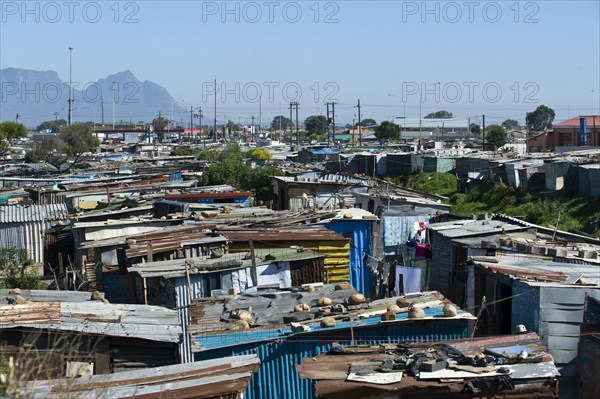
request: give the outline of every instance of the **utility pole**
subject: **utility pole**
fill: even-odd
[[[100,98],[101,104],[101,122],[103,126],[104,124],[104,106],[103,97]]]
[[[326,103],[327,107],[327,114],[328,124],[333,126],[332,127],[332,132],[330,137],[329,133],[329,127],[328,130],[328,143],[330,146],[332,141],[334,145],[335,143],[335,104],[334,102],[328,103],[330,102]],[[331,112],[329,107],[331,104]],[[330,138],[331,136],[331,140],[330,142]]]
[[[294,103],[290,102],[289,107],[289,112],[290,118],[289,116],[290,124],[289,122],[290,136],[290,150],[292,149],[293,143],[293,121],[292,110],[293,104]]]
[[[485,115],[482,115],[482,130],[483,144],[482,148],[485,152],[485,143],[486,139],[485,134]]]
[[[203,115],[202,114],[202,109],[200,106],[198,111],[199,111],[198,115],[199,119],[199,125],[200,139],[202,140],[203,144],[203,148],[206,148],[206,143],[203,137],[202,120]]]
[[[18,123],[20,116],[19,112],[18,114],[17,112],[15,119],[15,123]]]
[[[329,129],[330,123],[330,107],[329,109],[330,104],[328,101],[326,104],[326,111],[328,127],[327,130],[327,138],[328,146],[330,146],[330,133]]]
[[[471,125],[470,118],[469,116],[468,121],[467,136],[470,140],[471,129]]]
[[[362,148],[362,137],[361,118],[361,110],[360,99],[358,99],[357,110],[358,108],[358,122],[359,140],[359,144]]]
[[[215,94],[214,101],[214,119],[213,142],[216,142],[217,136],[217,82],[215,77],[214,84],[214,90]]]
[[[190,106],[190,135],[192,134],[193,130],[193,106]]]
[[[70,126],[72,121],[72,101],[73,103],[72,94],[72,52],[73,48],[69,47],[69,89],[68,110],[68,126]]]
[[[299,125],[298,118],[299,108],[299,104],[298,102],[294,102],[295,109],[296,113],[296,135],[297,145],[299,146],[300,141],[299,140]]]
[[[259,96],[259,133],[263,132],[262,131],[262,96]]]
[[[57,122],[58,113],[56,110],[53,114],[55,117],[55,122]]]
[[[112,127],[114,131],[115,129],[115,84],[118,83],[113,81],[112,84],[112,88],[113,106],[113,110],[112,108],[113,113],[112,117],[113,121],[112,122]]]
[[[250,135],[252,140],[252,136],[253,136],[255,131],[255,127],[254,123],[255,117],[253,116],[251,116],[251,122]]]
[[[332,107],[332,140],[334,147],[335,145],[335,102],[333,102],[331,103]]]

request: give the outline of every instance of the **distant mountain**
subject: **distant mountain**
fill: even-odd
[[[113,124],[113,98],[115,119],[117,125],[121,121],[149,121],[156,117],[160,111],[165,118],[171,119],[171,105],[174,100],[165,88],[151,81],[140,82],[131,71],[125,70],[94,82],[83,82],[73,81],[73,95],[72,116],[74,122],[87,121],[101,122],[103,112],[105,125]],[[19,121],[29,128],[34,128],[42,122],[56,118],[68,120],[69,83],[61,80],[56,71],[37,71],[14,68],[0,69],[0,121],[14,120],[19,113]],[[188,119],[186,110],[175,103],[173,109],[174,120],[182,119],[185,126]]]

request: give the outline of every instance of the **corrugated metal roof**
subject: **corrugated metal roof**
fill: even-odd
[[[68,212],[66,204],[47,204],[43,205],[6,205],[0,206],[0,223],[15,223],[50,220],[62,220],[67,218]]]
[[[24,297],[24,298],[33,302],[85,302],[91,300],[91,293],[86,291],[68,291],[46,290],[26,290],[22,289],[20,295]],[[10,294],[11,289],[0,289],[0,304],[7,304],[9,298],[14,299],[14,294]]]
[[[321,327],[317,321],[310,325],[310,331],[302,333],[292,333],[291,328],[287,327],[254,329],[247,331],[239,331],[223,333],[215,335],[197,335],[193,337],[199,351],[203,351],[230,346],[236,346],[246,343],[268,341],[283,338],[297,338],[301,336],[319,335],[322,337],[328,335],[334,331],[350,331],[350,321],[338,321],[335,327]],[[353,321],[352,326],[357,335],[364,331],[374,327],[400,324],[410,322],[416,321],[408,318],[408,311],[396,314],[396,320],[392,321],[382,321],[380,314]],[[443,305],[442,304],[423,309],[425,313],[425,318],[418,320],[423,323],[438,321],[446,322],[450,320],[474,320],[474,316],[467,312],[459,310],[457,316],[451,318],[445,317],[442,309]]]
[[[37,302],[32,304],[16,305],[0,305],[0,327],[5,328],[34,326],[36,328],[114,336],[125,336],[163,342],[179,342],[182,329],[178,317],[177,311],[157,306],[118,304],[107,304],[95,301],[87,302]],[[43,307],[54,309],[52,314]]]
[[[214,259],[207,257],[169,260],[165,261],[146,262],[136,264],[128,269],[129,272],[138,272],[142,278],[162,277],[170,278],[186,276],[186,270],[190,275],[219,272],[229,270],[249,267],[253,263],[248,259],[246,260],[242,259],[242,254],[225,254],[221,257]]]
[[[500,255],[496,257],[498,262],[497,264],[491,264],[482,262],[482,266],[489,269],[503,274],[512,276],[517,279],[531,282],[533,284],[537,284],[537,281],[546,281],[540,284],[548,284],[557,286],[562,285],[573,285],[586,286],[581,284],[575,284],[576,280],[582,277],[586,285],[590,284],[597,289],[600,285],[600,275],[598,265],[586,264],[571,264],[551,261],[546,259],[520,256],[512,255]]]
[[[252,193],[248,192],[218,192],[212,193],[196,192],[194,193],[172,194],[165,195],[165,199],[169,199],[173,200],[180,199],[212,199],[235,198],[241,198],[252,197]]]
[[[431,224],[427,227],[445,237],[451,238],[455,238],[482,235],[500,233],[504,233],[514,231],[525,230],[527,227],[515,225],[505,222],[485,220],[464,220],[458,221],[436,223]]]
[[[331,174],[323,174],[319,172],[306,172],[308,173],[303,173],[297,176],[275,176],[274,178],[282,181],[289,182],[314,184],[316,183],[323,184],[325,183],[330,184],[350,185],[367,186],[373,185],[370,181],[347,175]]]
[[[233,355],[252,354],[257,354],[261,360],[261,365],[258,372],[253,377],[246,393],[248,399],[261,398],[288,398],[305,399],[314,398],[314,381],[306,379],[301,380],[296,368],[296,364],[302,364],[304,359],[319,355],[328,351],[336,340],[342,345],[351,343],[349,329],[341,330],[337,335],[335,329],[315,334],[295,335],[287,338],[259,343],[244,344],[240,342],[233,346],[196,353],[195,359],[200,360]],[[400,343],[409,341],[428,342],[463,338],[467,336],[467,327],[469,320],[458,318],[444,320],[438,317],[419,321],[388,322],[354,330],[356,344]]]
[[[227,237],[231,242],[242,241],[246,242],[251,240],[263,242],[268,241],[348,241],[348,239],[322,226],[299,226],[297,227],[292,227],[269,229],[236,229],[235,227],[222,229],[220,233]]]
[[[142,396],[149,399],[155,399],[169,397],[185,397],[191,399],[211,398],[215,397],[226,398],[237,398],[246,388],[253,373],[257,371],[260,363],[256,355],[251,355],[230,357],[200,362],[129,371],[122,373],[118,373],[76,378],[67,380],[62,379],[41,381],[32,381],[24,383],[22,394],[33,399],[42,398],[64,398],[67,391],[67,397],[80,399],[87,398],[128,398]]]
[[[595,163],[593,164],[589,164],[579,165],[580,168],[587,169],[591,170],[598,169],[600,170],[600,163]]]
[[[459,129],[467,129],[469,125],[468,119],[456,118],[413,118],[395,117],[394,122],[402,128],[417,129],[430,129],[443,128],[448,129],[452,128]]]

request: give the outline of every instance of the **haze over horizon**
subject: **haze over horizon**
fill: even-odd
[[[525,114],[543,103],[556,111],[555,122],[582,114],[600,113],[600,1],[439,2],[347,1],[327,2],[231,2],[157,1],[135,2],[29,2],[1,1],[0,69],[15,68],[57,72],[62,81],[69,82],[69,47],[72,47],[72,80],[81,87],[121,71],[130,71],[141,82],[148,80],[164,87],[183,109],[202,106],[207,123],[213,119],[215,77],[220,94],[217,98],[217,117],[244,124],[261,111],[264,126],[277,114],[289,115],[288,101],[300,101],[300,119],[326,112],[325,102],[336,101],[336,121],[341,125],[356,119],[356,103],[360,97],[363,117],[379,121],[398,116],[416,117],[445,108],[459,118],[485,116],[489,124],[512,118],[524,123]],[[155,113],[170,114],[169,105],[157,104]],[[4,108],[0,120],[14,120],[14,116]],[[89,110],[81,109],[81,118]]]

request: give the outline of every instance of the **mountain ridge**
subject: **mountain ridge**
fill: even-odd
[[[112,124],[114,107],[114,119],[116,123],[134,121],[150,121],[160,113],[169,120],[173,104],[173,119],[187,121],[187,112],[183,107],[172,103],[175,101],[166,88],[148,79],[141,82],[129,68],[109,75],[94,82],[84,83],[72,80],[73,94],[72,118],[74,122],[93,121],[101,124],[103,118],[105,126]],[[10,67],[0,69],[1,96],[0,101],[0,121],[15,120],[18,113],[18,120],[29,128],[34,128],[42,122],[56,118],[66,120],[68,116],[69,82],[63,81],[55,70],[43,71]]]

